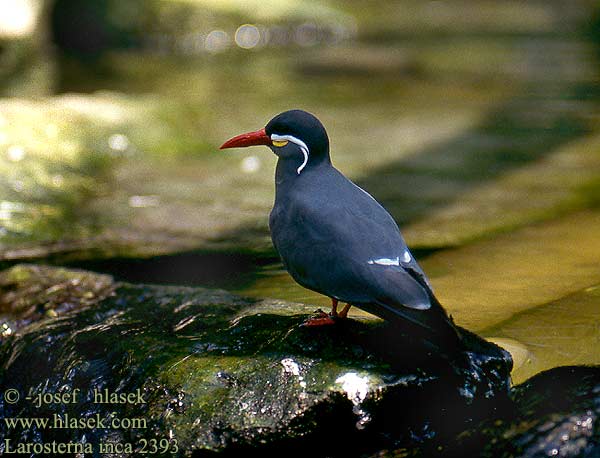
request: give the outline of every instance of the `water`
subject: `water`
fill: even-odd
[[[600,284],[600,248],[595,236],[599,231],[600,173],[599,88],[596,44],[585,34],[588,3],[558,2],[542,5],[489,3],[473,9],[449,8],[442,2],[406,2],[389,2],[363,12],[359,3],[350,2],[338,16],[347,33],[333,48],[328,41],[190,55],[173,48],[150,47],[144,51],[109,51],[92,66],[68,60],[61,63],[60,93],[42,98],[0,99],[0,175],[0,261],[11,263],[23,259],[82,266],[137,282],[191,284],[225,288],[246,295],[272,297],[329,307],[329,300],[297,286],[282,269],[271,246],[266,223],[272,201],[275,158],[265,147],[218,153],[217,146],[235,134],[262,127],[275,113],[297,106],[316,113],[329,130],[334,164],[377,198],[393,214],[431,280],[436,293],[460,325],[503,342],[519,357],[513,380],[517,382],[538,371],[560,364],[599,363],[596,285]],[[330,5],[323,23],[336,23]]]

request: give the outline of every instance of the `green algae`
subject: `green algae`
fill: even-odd
[[[598,193],[595,185],[599,173],[600,159],[600,145],[596,136],[582,138],[559,148],[546,157],[507,173],[495,180],[481,184],[463,193],[457,201],[430,212],[418,221],[408,224],[405,228],[406,237],[414,241],[417,247],[432,247],[460,245],[480,239],[490,238],[499,233],[510,232],[522,226],[558,217],[581,209],[595,207]]]
[[[600,319],[600,286],[592,286],[549,303],[516,314],[505,321],[485,330],[484,334],[517,340],[530,352],[524,363],[512,372],[513,383],[520,383],[537,373],[557,366],[572,365],[600,365],[600,337],[598,326]],[[501,341],[495,340],[497,344],[502,345]]]
[[[44,322],[75,309],[89,307],[98,303],[113,293],[112,279],[105,275],[91,274],[87,272],[62,269],[58,268],[50,271],[41,267],[25,265],[19,265],[0,273],[0,294],[1,334],[5,337],[10,336],[25,326],[40,321]]]
[[[133,161],[144,155],[160,154],[167,149],[172,156],[192,149],[197,152],[208,149],[202,141],[193,143],[191,135],[183,136],[189,140],[179,144],[179,150],[173,147],[168,139],[179,136],[173,129],[186,129],[174,120],[168,104],[161,107],[152,99],[136,101],[124,96],[104,93],[93,96],[78,96],[72,95],[38,101],[16,100],[1,101],[0,138],[5,153],[0,157],[0,173],[6,178],[0,182],[0,189],[3,199],[0,203],[0,219],[2,223],[1,243],[4,259],[19,257],[18,253],[11,253],[11,248],[35,249],[37,245],[43,253],[42,244],[56,244],[62,247],[61,241],[68,241],[66,248],[91,245],[87,241],[102,234],[111,218],[109,214],[99,214],[93,210],[92,202],[109,194],[114,184],[113,175],[115,168],[127,158]],[[151,137],[144,132],[149,126],[154,133]]]
[[[308,450],[333,430],[352,438],[336,454],[373,450],[393,437],[395,443],[412,440],[419,434],[427,444],[433,439],[427,432],[439,428],[441,436],[433,442],[445,440],[489,411],[495,399],[506,399],[510,361],[498,347],[466,332],[467,352],[449,356],[433,355],[430,348],[378,320],[366,319],[319,330],[299,326],[311,310],[306,306],[278,301],[245,299],[219,290],[122,284],[92,273],[36,266],[18,266],[2,273],[5,286],[14,280],[11,290],[35,306],[51,301],[56,288],[31,289],[41,283],[59,286],[68,280],[82,282],[68,300],[78,306],[60,310],[52,317],[28,323],[2,337],[0,386],[30,393],[81,390],[84,401],[68,405],[48,404],[35,409],[37,416],[51,416],[57,411],[79,417],[118,415],[122,418],[145,418],[149,427],[129,430],[98,430],[90,440],[134,441],[143,438],[164,437],[178,441],[181,457],[208,450],[242,454],[241,450]],[[57,439],[81,441],[83,432],[75,429],[62,431],[34,428],[6,431],[4,437],[36,437],[45,443]],[[142,392],[145,402],[139,404],[105,405],[91,402],[94,388],[120,392]],[[432,411],[408,410],[400,421],[389,421],[390,412],[407,405],[419,405],[435,395],[446,408]],[[3,416],[25,415],[32,406],[24,401],[17,406],[2,404]],[[98,299],[86,305],[77,294],[86,290]],[[97,284],[109,287],[110,294],[97,295]],[[450,424],[446,412],[453,412]]]
[[[442,303],[447,307],[459,323],[477,332],[507,319],[516,313],[554,301],[597,283],[597,260],[600,255],[600,247],[597,236],[600,225],[600,216],[597,211],[583,211],[556,220],[523,228],[487,241],[483,241],[460,248],[437,253],[423,261],[424,269],[429,272],[434,289]]]

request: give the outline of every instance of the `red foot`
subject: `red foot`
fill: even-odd
[[[324,312],[323,310],[317,308],[314,315],[303,322],[301,326],[313,327],[320,326],[326,326],[335,324],[335,320],[333,316]]]
[[[320,316],[318,317],[313,317],[308,319],[302,323],[302,326],[310,327],[323,326],[333,325],[337,323],[336,322],[333,318],[329,316],[325,316],[325,317]]]

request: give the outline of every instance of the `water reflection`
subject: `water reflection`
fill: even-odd
[[[365,411],[361,407],[362,402],[366,399],[371,381],[368,376],[361,376],[355,372],[347,372],[336,379],[335,383],[340,385],[348,398],[354,404],[353,411],[357,416],[358,420],[356,424],[357,429],[364,429],[371,420],[370,415]]]
[[[185,27],[173,19],[144,31],[135,44],[101,48],[94,64],[60,60],[62,92],[89,93],[35,99],[0,100],[0,187],[0,259],[27,258],[33,252],[45,261],[51,252],[63,253],[55,262],[77,259],[82,266],[114,273],[129,281],[221,286],[244,294],[281,298],[327,307],[328,299],[298,287],[275,260],[268,236],[267,216],[272,203],[274,157],[266,150],[227,155],[215,152],[222,140],[240,131],[255,129],[277,112],[296,106],[318,113],[330,130],[335,164],[381,200],[403,226],[411,246],[432,247],[444,253],[425,260],[426,269],[459,322],[489,335],[520,342],[539,364],[523,364],[522,374],[567,361],[597,362],[597,355],[575,349],[598,338],[598,330],[579,328],[576,319],[561,313],[552,342],[542,341],[534,321],[518,315],[539,306],[545,320],[551,316],[552,304],[596,281],[586,266],[598,260],[575,249],[568,252],[570,278],[555,276],[556,270],[538,267],[556,251],[539,246],[548,221],[596,205],[600,196],[598,148],[598,82],[593,43],[556,27],[558,17],[577,31],[585,10],[563,16],[556,5],[485,3],[483,12],[441,2],[384,2],[369,10],[352,1],[343,10],[293,1],[298,15],[287,16],[280,2],[271,2],[273,17],[260,17],[244,2],[211,5],[217,20],[208,20],[192,6]],[[538,222],[533,242],[521,245],[515,229]],[[590,218],[573,217],[563,227],[589,225],[585,240],[597,226]],[[508,231],[514,238],[468,250],[474,240],[493,240]],[[513,254],[505,271],[494,270],[501,262],[508,252]],[[532,281],[538,271],[553,283]],[[560,249],[579,239],[564,236]],[[164,7],[180,12],[172,2]],[[554,286],[554,296],[543,295]],[[541,261],[519,263],[521,258]]]

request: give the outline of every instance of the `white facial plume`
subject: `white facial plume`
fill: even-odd
[[[305,167],[308,161],[309,157],[309,150],[306,144],[301,140],[291,135],[285,135],[271,134],[271,141],[288,141],[293,143],[299,146],[304,156],[304,160],[297,170],[297,174],[300,174]]]

